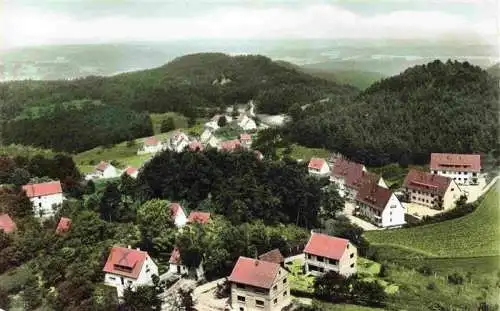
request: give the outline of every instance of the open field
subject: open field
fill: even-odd
[[[160,134],[161,132],[160,130],[162,121],[168,119],[166,118],[172,117],[176,128],[187,128],[188,126],[187,118],[184,116],[180,114],[172,112],[169,112],[165,113],[151,113],[150,116],[152,122],[154,134]]]
[[[295,144],[293,144],[292,147],[292,151],[290,156],[294,159],[298,160],[302,160],[306,162],[310,160],[313,157],[328,158],[328,157],[330,153],[328,150],[320,148],[310,148]],[[283,153],[284,149],[280,148],[277,153],[280,155]]]

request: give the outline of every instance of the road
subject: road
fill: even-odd
[[[362,228],[366,231],[380,230],[382,229],[368,222],[352,215],[355,208],[355,203],[353,202],[347,202],[346,200],[345,207],[343,213],[352,223],[357,225]]]

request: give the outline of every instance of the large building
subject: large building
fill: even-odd
[[[158,275],[158,268],[154,261],[150,257],[147,252],[135,249],[120,247],[115,247],[112,248],[106,263],[103,269],[105,276],[104,283],[117,289],[118,296],[122,298],[124,289],[129,287],[134,290],[137,286],[152,284],[152,275]]]
[[[334,271],[342,275],[347,276],[354,274],[356,272],[357,250],[355,246],[351,244],[349,240],[313,232],[304,250],[305,260],[305,272],[318,276],[330,271]]]
[[[35,184],[28,184],[23,186],[22,188],[32,203],[35,217],[50,217],[54,215],[56,210],[63,202],[64,198],[60,181],[52,181],[50,182],[41,183]]]
[[[377,226],[386,228],[391,227],[400,227],[405,224],[405,211],[404,207],[395,195],[390,190],[373,183],[367,183],[362,186],[357,193],[355,198],[356,204],[356,214],[360,215],[372,223]]]
[[[228,280],[231,284],[231,301],[232,309],[239,311],[255,310],[274,311],[280,311],[284,307],[290,304],[290,288],[287,270],[277,263],[260,260],[244,257],[239,257]]]
[[[458,154],[436,153],[431,153],[430,169],[431,173],[451,178],[459,185],[474,185],[478,184],[478,180],[481,169],[481,159],[479,154]]]
[[[406,195],[410,202],[426,206],[431,208],[447,210],[453,208],[457,199],[459,199],[463,192],[454,180],[448,177],[433,174],[426,172],[415,170],[410,170],[404,181],[403,186]]]

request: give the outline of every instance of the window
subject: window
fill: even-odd
[[[332,265],[337,265],[338,263],[338,261],[337,260],[329,259],[328,263]]]
[[[351,253],[350,256],[350,258],[353,258],[354,257],[354,253]]]
[[[318,269],[319,272],[324,272],[324,268],[320,267]]]
[[[276,284],[273,288],[274,292],[275,291],[277,290],[277,286]]]
[[[317,261],[319,262],[323,262],[323,257],[319,256],[317,256]]]
[[[244,309],[245,308],[241,307],[240,306],[239,311],[244,311]]]
[[[283,280],[283,284],[286,284],[287,282],[287,278],[284,278]]]
[[[352,268],[354,268],[354,263],[349,266]]]
[[[264,301],[260,300],[256,300],[256,306],[259,307],[264,307]]]
[[[243,296],[237,296],[237,300],[240,302],[245,302],[245,297]]]
[[[273,304],[277,304],[278,300],[276,297],[273,302],[275,303]]]
[[[146,273],[149,273],[150,271],[150,269],[146,269]]]
[[[438,173],[435,169],[434,172],[434,174],[437,174]]]
[[[42,203],[40,201],[39,206],[40,207],[42,207]]]
[[[288,292],[287,294],[287,291],[284,291],[283,293],[283,297],[287,296]]]
[[[113,281],[117,279],[114,277],[109,277],[109,279]]]
[[[454,191],[454,188],[451,188],[450,191]]]

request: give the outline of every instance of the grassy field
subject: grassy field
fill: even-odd
[[[161,133],[160,129],[162,121],[168,118],[168,117],[172,117],[176,128],[187,128],[188,126],[187,118],[184,116],[180,114],[172,112],[168,112],[166,113],[151,113],[150,116],[152,123],[153,126],[153,130],[155,134],[159,134]]]
[[[328,157],[330,153],[328,150],[320,148],[310,148],[295,144],[293,144],[292,147],[291,157],[294,159],[299,160],[308,161],[313,157],[328,158]],[[278,148],[278,155],[282,154],[284,150],[284,148],[280,148],[279,150]]]

